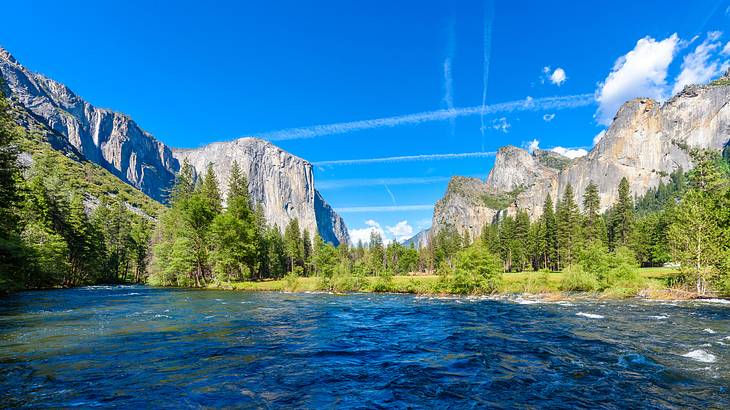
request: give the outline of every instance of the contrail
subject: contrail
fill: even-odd
[[[333,190],[347,188],[375,186],[381,184],[387,184],[388,186],[401,185],[410,185],[431,184],[447,182],[453,177],[450,176],[435,176],[431,177],[409,177],[387,178],[373,178],[351,179],[327,180],[316,181],[317,189],[321,191],[326,190]],[[470,175],[467,177],[483,179],[487,177],[484,173],[477,175]]]
[[[411,205],[389,206],[372,206],[352,207],[336,208],[336,212],[341,213],[355,213],[378,212],[397,212],[406,211],[429,210],[433,209],[434,205],[429,204],[427,205]]]
[[[393,205],[396,205],[396,201],[394,196],[390,189],[389,189],[388,185],[384,183],[383,186],[384,184],[385,189],[389,195],[392,201]]]
[[[470,158],[487,157],[496,155],[496,152],[473,152],[469,153],[432,154],[405,156],[384,157],[378,158],[356,159],[333,160],[325,161],[312,162],[313,165],[318,166],[347,165],[354,165],[378,163],[387,163],[413,161],[425,161],[445,159]]]
[[[455,118],[476,115],[522,111],[554,110],[586,106],[594,103],[594,93],[581,94],[555,97],[535,98],[529,98],[490,105],[438,110],[374,119],[312,126],[286,129],[260,134],[261,138],[271,141],[278,141],[311,138],[321,136],[343,134],[364,130],[388,127],[393,127],[406,124],[418,124],[426,122],[439,121]]]
[[[387,178],[374,178],[352,179],[328,180],[316,181],[317,190],[331,190],[344,188],[374,186],[380,184],[387,184],[391,186],[396,185],[409,185],[426,184],[446,182],[450,180],[451,177],[447,176],[438,176],[434,177],[419,177]]]
[[[454,110],[453,81],[452,66],[455,50],[455,17],[452,15],[450,19],[448,31],[448,42],[446,54],[447,54],[443,64],[443,69],[444,93],[443,102],[447,110]],[[451,136],[453,137],[455,133],[455,116],[449,119]]]
[[[485,127],[484,117],[486,113],[486,101],[489,76],[489,70],[491,54],[492,23],[494,12],[493,13],[494,7],[491,0],[485,0],[484,11],[484,27],[483,50],[483,87],[480,117],[481,149],[484,151],[486,125]]]

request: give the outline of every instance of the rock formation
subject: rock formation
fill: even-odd
[[[36,121],[53,131],[47,134],[47,139],[55,149],[72,152],[80,159],[97,163],[125,182],[135,187],[159,202],[165,202],[167,194],[173,184],[182,159],[188,159],[201,175],[209,163],[213,163],[224,192],[233,159],[237,161],[247,176],[252,199],[263,206],[267,221],[283,230],[292,218],[298,218],[301,226],[313,235],[317,232],[327,241],[337,244],[348,241],[349,237],[344,222],[315,190],[312,167],[307,161],[292,155],[267,142],[252,138],[245,138],[229,142],[211,144],[198,149],[172,149],[142,129],[128,116],[111,110],[94,107],[62,84],[25,68],[7,51],[0,47],[0,87],[15,109],[23,111],[19,118],[29,118],[27,122]]]
[[[471,238],[477,237],[485,223],[496,221],[503,212],[513,214],[519,209],[524,209],[534,221],[541,216],[544,200],[549,193],[555,202],[563,193],[568,184],[572,185],[577,203],[581,206],[581,198],[588,184],[593,181],[598,187],[602,210],[606,210],[617,199],[617,188],[621,178],[626,177],[634,195],[641,195],[662,181],[667,181],[670,173],[681,166],[685,171],[693,166],[688,150],[694,148],[723,149],[730,139],[730,70],[723,77],[707,85],[691,85],[663,104],[647,98],[639,98],[626,102],[619,110],[607,132],[586,156],[572,160],[553,152],[536,150],[531,154],[522,149],[508,146],[499,150],[493,167],[486,181],[471,178],[455,177],[450,181],[445,195],[435,206],[432,224],[433,234],[446,225],[453,225],[461,233],[468,232]]]

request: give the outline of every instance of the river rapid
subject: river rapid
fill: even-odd
[[[138,286],[114,286],[17,293],[0,299],[0,407],[137,407],[144,408],[219,407],[292,408],[481,408],[485,407],[572,408],[730,408],[730,303],[720,300],[683,302],[642,300],[549,302],[479,298],[436,298],[407,295],[365,294],[336,295],[163,289]]]

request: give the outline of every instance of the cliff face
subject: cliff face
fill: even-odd
[[[537,150],[531,154],[517,147],[502,147],[496,156],[494,166],[486,181],[456,177],[450,182],[445,195],[436,205],[432,224],[434,232],[449,224],[455,226],[461,233],[468,232],[472,238],[479,235],[484,224],[495,220],[503,211],[513,215],[518,209],[524,209],[534,221],[541,216],[544,200],[549,193],[555,202],[563,193],[568,184],[572,185],[577,203],[582,207],[581,198],[588,184],[593,181],[598,187],[602,210],[606,210],[617,199],[617,186],[622,178],[626,177],[634,194],[639,195],[667,180],[670,173],[679,167],[688,170],[693,166],[687,148],[723,149],[730,139],[730,70],[723,78],[708,85],[687,87],[663,105],[651,99],[635,99],[627,102],[621,107],[609,129],[587,156],[571,160],[553,152]]]
[[[22,125],[29,126],[33,123],[40,123],[51,131],[46,134],[48,140],[55,149],[71,153],[80,160],[87,160],[100,165],[125,182],[135,187],[159,202],[164,202],[183,159],[188,159],[198,174],[204,173],[208,163],[213,163],[222,189],[225,193],[232,160],[236,160],[247,175],[252,199],[263,206],[268,223],[276,224],[282,231],[292,218],[298,218],[303,229],[307,229],[312,235],[317,232],[326,240],[336,244],[349,240],[346,225],[315,189],[311,164],[267,142],[251,137],[224,143],[217,143],[193,150],[173,150],[142,129],[130,118],[123,114],[95,107],[82,99],[65,86],[40,74],[30,72],[5,50],[0,47],[0,77],[5,95],[9,97],[14,108],[21,112],[18,116]]]
[[[187,161],[193,166],[198,174],[204,173],[208,164],[212,164],[219,181],[222,194],[226,196],[228,188],[226,182],[229,178],[232,164],[235,160],[248,179],[249,192],[253,201],[262,205],[267,221],[283,230],[292,219],[297,218],[302,228],[308,230],[310,234],[319,233],[325,240],[337,244],[350,241],[347,230],[342,220],[315,189],[312,166],[309,162],[288,153],[266,141],[254,138],[242,138],[234,141],[213,143],[197,149],[173,149],[173,156],[180,163]]]
[[[0,47],[0,72],[5,83],[3,92],[15,103],[20,105],[37,120],[66,138],[65,143],[73,147],[87,159],[100,165],[124,181],[136,187],[149,196],[159,201],[164,200],[164,191],[172,185],[177,166],[170,149],[140,128],[126,115],[95,107],[82,99],[65,86],[42,75],[31,72],[21,65],[5,50]],[[57,149],[64,141],[51,141]]]

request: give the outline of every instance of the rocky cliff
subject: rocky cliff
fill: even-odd
[[[311,164],[262,140],[246,138],[224,143],[218,143],[192,150],[172,149],[142,129],[128,116],[111,110],[94,107],[62,84],[25,68],[7,51],[0,47],[0,86],[16,110],[24,111],[19,117],[22,125],[28,126],[31,121],[41,123],[52,131],[47,133],[48,140],[55,149],[71,153],[83,160],[94,162],[159,202],[163,202],[173,184],[182,159],[187,158],[199,174],[203,173],[208,163],[213,163],[224,192],[232,161],[236,159],[247,175],[251,197],[264,208],[267,221],[283,229],[292,218],[299,218],[301,226],[312,234],[318,232],[326,240],[338,244],[349,239],[345,224],[315,189]]]
[[[508,146],[499,150],[493,167],[486,181],[468,178],[455,177],[450,181],[445,196],[436,203],[432,224],[434,233],[446,225],[453,225],[462,233],[467,232],[473,238],[479,235],[485,223],[496,221],[502,213],[514,214],[518,209],[525,209],[533,220],[541,216],[543,203],[548,193],[554,200],[562,195],[567,185],[572,185],[578,204],[588,184],[593,181],[598,187],[602,210],[607,209],[617,199],[617,186],[622,178],[626,177],[634,194],[641,195],[651,188],[668,179],[668,175],[677,168],[690,169],[692,164],[687,148],[723,149],[730,139],[730,69],[724,77],[709,84],[689,86],[663,104],[650,99],[640,98],[626,102],[620,109],[606,133],[586,156],[571,160],[553,152],[538,150],[532,153],[519,148]]]
[[[312,235],[317,232],[327,241],[336,244],[349,241],[347,230],[343,221],[326,202],[315,188],[312,166],[309,162],[286,152],[269,142],[255,138],[243,138],[232,141],[213,143],[197,149],[173,149],[173,157],[180,162],[188,161],[198,173],[203,173],[210,162],[219,180],[224,198],[228,188],[225,182],[229,178],[232,164],[235,159],[243,172],[248,176],[249,192],[253,201],[262,205],[267,221],[283,229],[292,219],[297,218],[301,227],[306,228]]]

